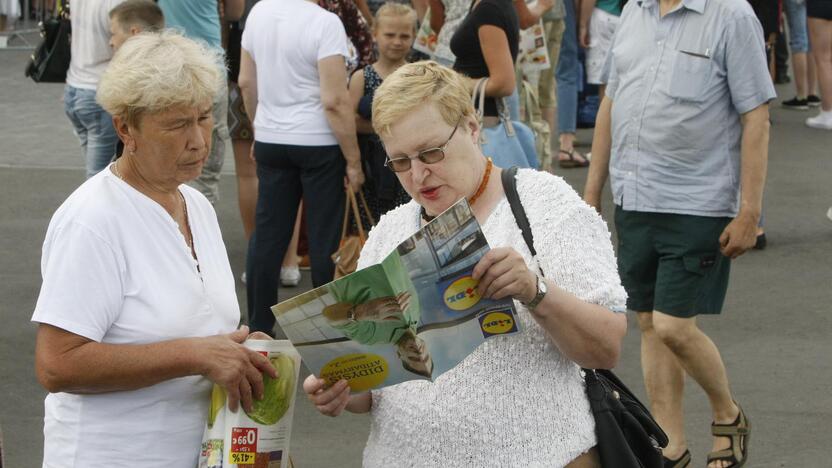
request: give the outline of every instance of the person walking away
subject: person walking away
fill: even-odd
[[[817,94],[817,78],[814,59],[810,51],[806,7],[806,0],[783,0],[784,11],[787,22],[788,44],[791,50],[792,64],[796,94],[794,98],[781,103],[782,107],[787,109],[802,110],[820,106],[820,99]]]
[[[273,334],[275,320],[270,308],[277,302],[278,268],[290,242],[301,196],[304,200],[313,286],[320,286],[332,280],[335,271],[331,256],[338,248],[340,229],[338,221],[344,214],[345,185],[355,192],[363,184],[363,178],[355,126],[355,117],[347,87],[348,76],[345,60],[348,56],[346,32],[339,18],[314,3],[303,0],[261,0],[251,10],[243,33],[239,82],[246,110],[254,125],[254,154],[259,182],[254,232],[249,243],[247,262],[247,286],[249,323],[253,330]]]
[[[654,416],[669,436],[665,466],[684,467],[691,463],[684,429],[682,399],[686,373],[707,393],[711,407],[713,444],[708,459],[708,468],[738,467],[747,461],[750,423],[731,390],[725,365],[715,344],[696,324],[697,315],[720,313],[727,288],[731,261],[754,246],[766,172],[769,132],[768,103],[776,96],[768,70],[761,27],[746,0],[646,0],[629,2],[624,8],[610,57],[610,77],[597,119],[592,151],[593,156],[583,198],[601,212],[601,193],[608,175],[611,181],[618,238],[618,265],[628,295],[627,308],[636,312],[642,335],[641,355],[645,384]]]
[[[564,168],[585,167],[589,165],[589,161],[574,148],[577,124],[578,90],[579,68],[578,57],[577,16],[576,7],[574,1],[564,0],[565,12],[565,28],[562,38],[559,59],[555,74],[557,85],[557,109],[559,140],[559,151],[558,158],[560,167]]]
[[[63,99],[65,113],[72,124],[74,132],[79,139],[85,161],[86,177],[90,178],[107,166],[114,156],[118,139],[110,115],[96,102],[95,95],[98,83],[112,56],[112,51],[109,45],[109,11],[124,0],[79,0],[72,3],[71,10],[71,25],[72,29],[70,66],[67,75]]]
[[[810,41],[816,65],[819,85],[821,92],[821,108],[819,114],[806,120],[806,126],[819,129],[832,130],[832,0],[807,0],[807,8],[808,24],[810,35]]]

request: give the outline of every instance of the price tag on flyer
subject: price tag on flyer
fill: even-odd
[[[250,428],[232,427],[231,448],[229,454],[229,459],[230,463],[239,465],[250,464],[254,465],[257,446],[257,428]]]

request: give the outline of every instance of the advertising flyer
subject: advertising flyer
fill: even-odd
[[[486,340],[517,333],[519,325],[511,299],[495,301],[480,297],[476,290],[477,282],[471,275],[473,268],[490,248],[467,202],[462,199],[403,242],[380,263],[361,270],[272,307],[279,325],[300,354],[310,371],[332,384],[343,378],[347,380],[352,392],[361,392],[415,379],[433,379],[452,368]]]

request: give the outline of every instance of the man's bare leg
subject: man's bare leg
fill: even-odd
[[[686,437],[684,428],[683,397],[685,372],[673,353],[658,336],[652,324],[652,312],[639,312],[637,316],[641,334],[641,358],[643,375],[652,413],[656,420],[668,436],[668,446],[662,451],[665,457],[672,460],[678,459],[687,449]]]
[[[719,424],[729,424],[734,422],[739,413],[739,408],[734,402],[731,393],[726,370],[720,354],[714,342],[698,328],[695,318],[678,318],[654,310],[652,320],[652,324],[657,336],[675,356],[685,372],[693,378],[707,394],[712,408],[713,421]],[[714,437],[712,451],[730,448],[730,439],[726,437]],[[714,462],[708,468],[722,468],[728,465],[723,462]]]

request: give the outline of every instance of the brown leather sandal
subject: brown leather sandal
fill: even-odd
[[[559,154],[563,154],[569,157],[566,159],[559,159],[559,166],[562,168],[570,168],[585,167],[589,166],[589,162],[586,158],[581,155],[579,155],[583,160],[579,160],[575,159],[575,151],[574,149],[570,151],[559,150]]]
[[[726,437],[730,439],[731,443],[730,448],[709,453],[707,459],[708,466],[715,461],[724,461],[730,463],[726,468],[737,468],[741,467],[746,463],[748,456],[748,444],[750,436],[751,424],[740,406],[736,404],[739,409],[739,413],[735,421],[729,424],[720,424],[712,423],[711,428],[711,432],[713,436]]]

